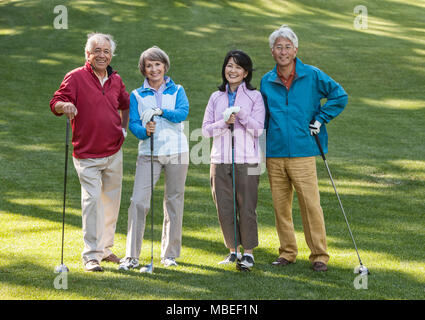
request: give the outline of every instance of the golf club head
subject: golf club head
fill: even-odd
[[[250,272],[251,270],[251,269],[242,264],[238,262],[236,265],[236,269],[239,271],[244,272]]]
[[[154,269],[152,262],[151,264],[149,264],[141,268],[140,271],[142,273],[151,273],[151,274],[153,273],[153,269]]]
[[[69,272],[69,271],[68,267],[64,264],[62,264],[58,266],[55,269],[55,273]]]
[[[366,266],[362,265],[361,265],[357,267],[356,267],[354,271],[354,273],[362,275],[369,275],[370,273],[370,272]]]

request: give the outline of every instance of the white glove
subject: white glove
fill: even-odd
[[[226,108],[226,109],[223,113],[223,117],[225,121],[226,122],[227,122],[232,113],[236,114],[240,111],[240,107],[238,106],[234,106],[232,107]]]
[[[313,119],[312,121],[309,125],[310,134],[313,136],[318,134],[320,131],[321,123],[319,121],[315,120],[313,124]]]
[[[125,128],[122,128],[122,130],[124,138],[128,137],[127,136],[127,132]]]
[[[159,108],[153,108],[151,109],[147,109],[144,111],[143,111],[141,116],[142,124],[145,128],[147,122],[151,121],[152,117],[155,116],[159,116],[163,114],[163,111]]]

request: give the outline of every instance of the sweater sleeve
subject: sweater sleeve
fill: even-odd
[[[242,105],[240,110],[237,114],[237,118],[242,126],[246,129],[247,132],[251,134],[255,137],[261,136],[264,127],[265,113],[265,109],[263,100],[261,94],[256,90],[254,96],[252,100],[253,102],[253,106],[251,112],[249,112]]]
[[[215,119],[215,107],[216,107],[215,103],[214,94],[212,94],[210,98],[205,111],[204,116],[202,127],[202,133],[205,138],[209,138],[219,136],[223,134],[228,130],[228,126],[222,117],[219,121]]]
[[[58,90],[54,94],[50,102],[50,108],[53,113],[57,116],[63,115],[56,112],[55,107],[56,103],[60,101],[63,102],[70,102],[76,105],[77,87],[78,89],[77,81],[74,80],[75,76],[71,73],[65,74],[65,76]]]
[[[138,109],[138,102],[134,94],[135,93],[131,93],[130,98],[129,126],[130,131],[139,139],[142,140],[149,138],[148,134],[147,136],[146,128],[142,125],[142,121],[140,119],[140,115]]]
[[[318,89],[323,98],[327,98],[327,102],[321,107],[318,115],[314,119],[322,123],[327,123],[340,114],[343,110],[347,104],[348,100],[348,95],[340,84],[335,81],[321,70],[317,70],[317,81]]]
[[[129,109],[130,98],[122,79],[121,80],[121,87],[119,97],[118,99],[119,103],[119,109],[121,110],[125,110]]]
[[[268,129],[269,119],[269,113],[268,108],[267,97],[264,91],[264,84],[263,86],[264,77],[261,81],[260,88],[260,90],[264,105],[265,109],[265,110],[264,129],[266,130]]]
[[[183,121],[187,118],[189,111],[189,102],[184,89],[182,86],[180,86],[177,93],[176,102],[174,110],[164,109],[162,109],[163,113],[162,117],[174,123],[179,123]]]

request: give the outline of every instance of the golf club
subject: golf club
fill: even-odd
[[[234,124],[230,124],[230,127],[232,139],[232,180],[233,198],[233,202],[234,224],[234,230],[235,242],[236,262],[236,266],[237,270],[242,271],[251,271],[247,267],[241,264],[237,259],[237,215],[236,204],[235,177],[235,166],[234,149],[235,151],[234,142]]]
[[[66,201],[66,197],[67,175],[68,157],[69,141],[68,143],[69,137],[69,133],[70,121],[68,117],[67,116],[66,125],[66,134],[65,155],[64,185],[63,202],[62,228],[62,235],[61,256],[61,264],[55,268],[55,273],[69,272],[69,270],[67,266],[63,263],[64,241],[65,216]]]
[[[154,268],[153,261],[153,235],[154,215],[154,203],[153,199],[154,197],[153,193],[154,189],[153,176],[153,164],[154,142],[154,135],[152,132],[150,138],[151,160],[151,212],[151,263],[141,268],[140,271],[142,273],[153,273]],[[153,121],[153,117],[152,117],[150,121]]]
[[[348,228],[349,233],[353,242],[357,255],[360,265],[360,266],[355,269],[356,273],[363,274],[370,274],[370,273],[367,267],[363,265],[362,261],[359,254],[355,240],[353,235],[346,215],[341,201],[338,193],[333,179],[324,153],[320,142],[317,134],[314,134],[315,139],[320,151],[322,159],[323,159],[329,176],[336,195],[341,209],[346,223]]]

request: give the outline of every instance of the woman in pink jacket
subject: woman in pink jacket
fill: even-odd
[[[264,129],[265,109],[261,93],[251,86],[253,66],[250,57],[244,52],[237,50],[232,50],[226,54],[222,68],[222,83],[211,96],[206,108],[202,128],[204,137],[213,138],[213,143],[211,154],[210,179],[213,197],[217,210],[218,217],[224,238],[224,242],[230,253],[220,264],[225,264],[237,262],[239,266],[249,269],[253,268],[254,262],[253,249],[258,246],[257,216],[256,212],[259,178],[259,165],[261,161],[261,154],[259,144],[259,137]],[[233,199],[233,170],[235,177],[235,199]],[[232,157],[232,129],[234,140],[234,151]],[[234,203],[236,207],[236,227],[234,213]],[[240,245],[244,250],[243,257],[240,251]]]

